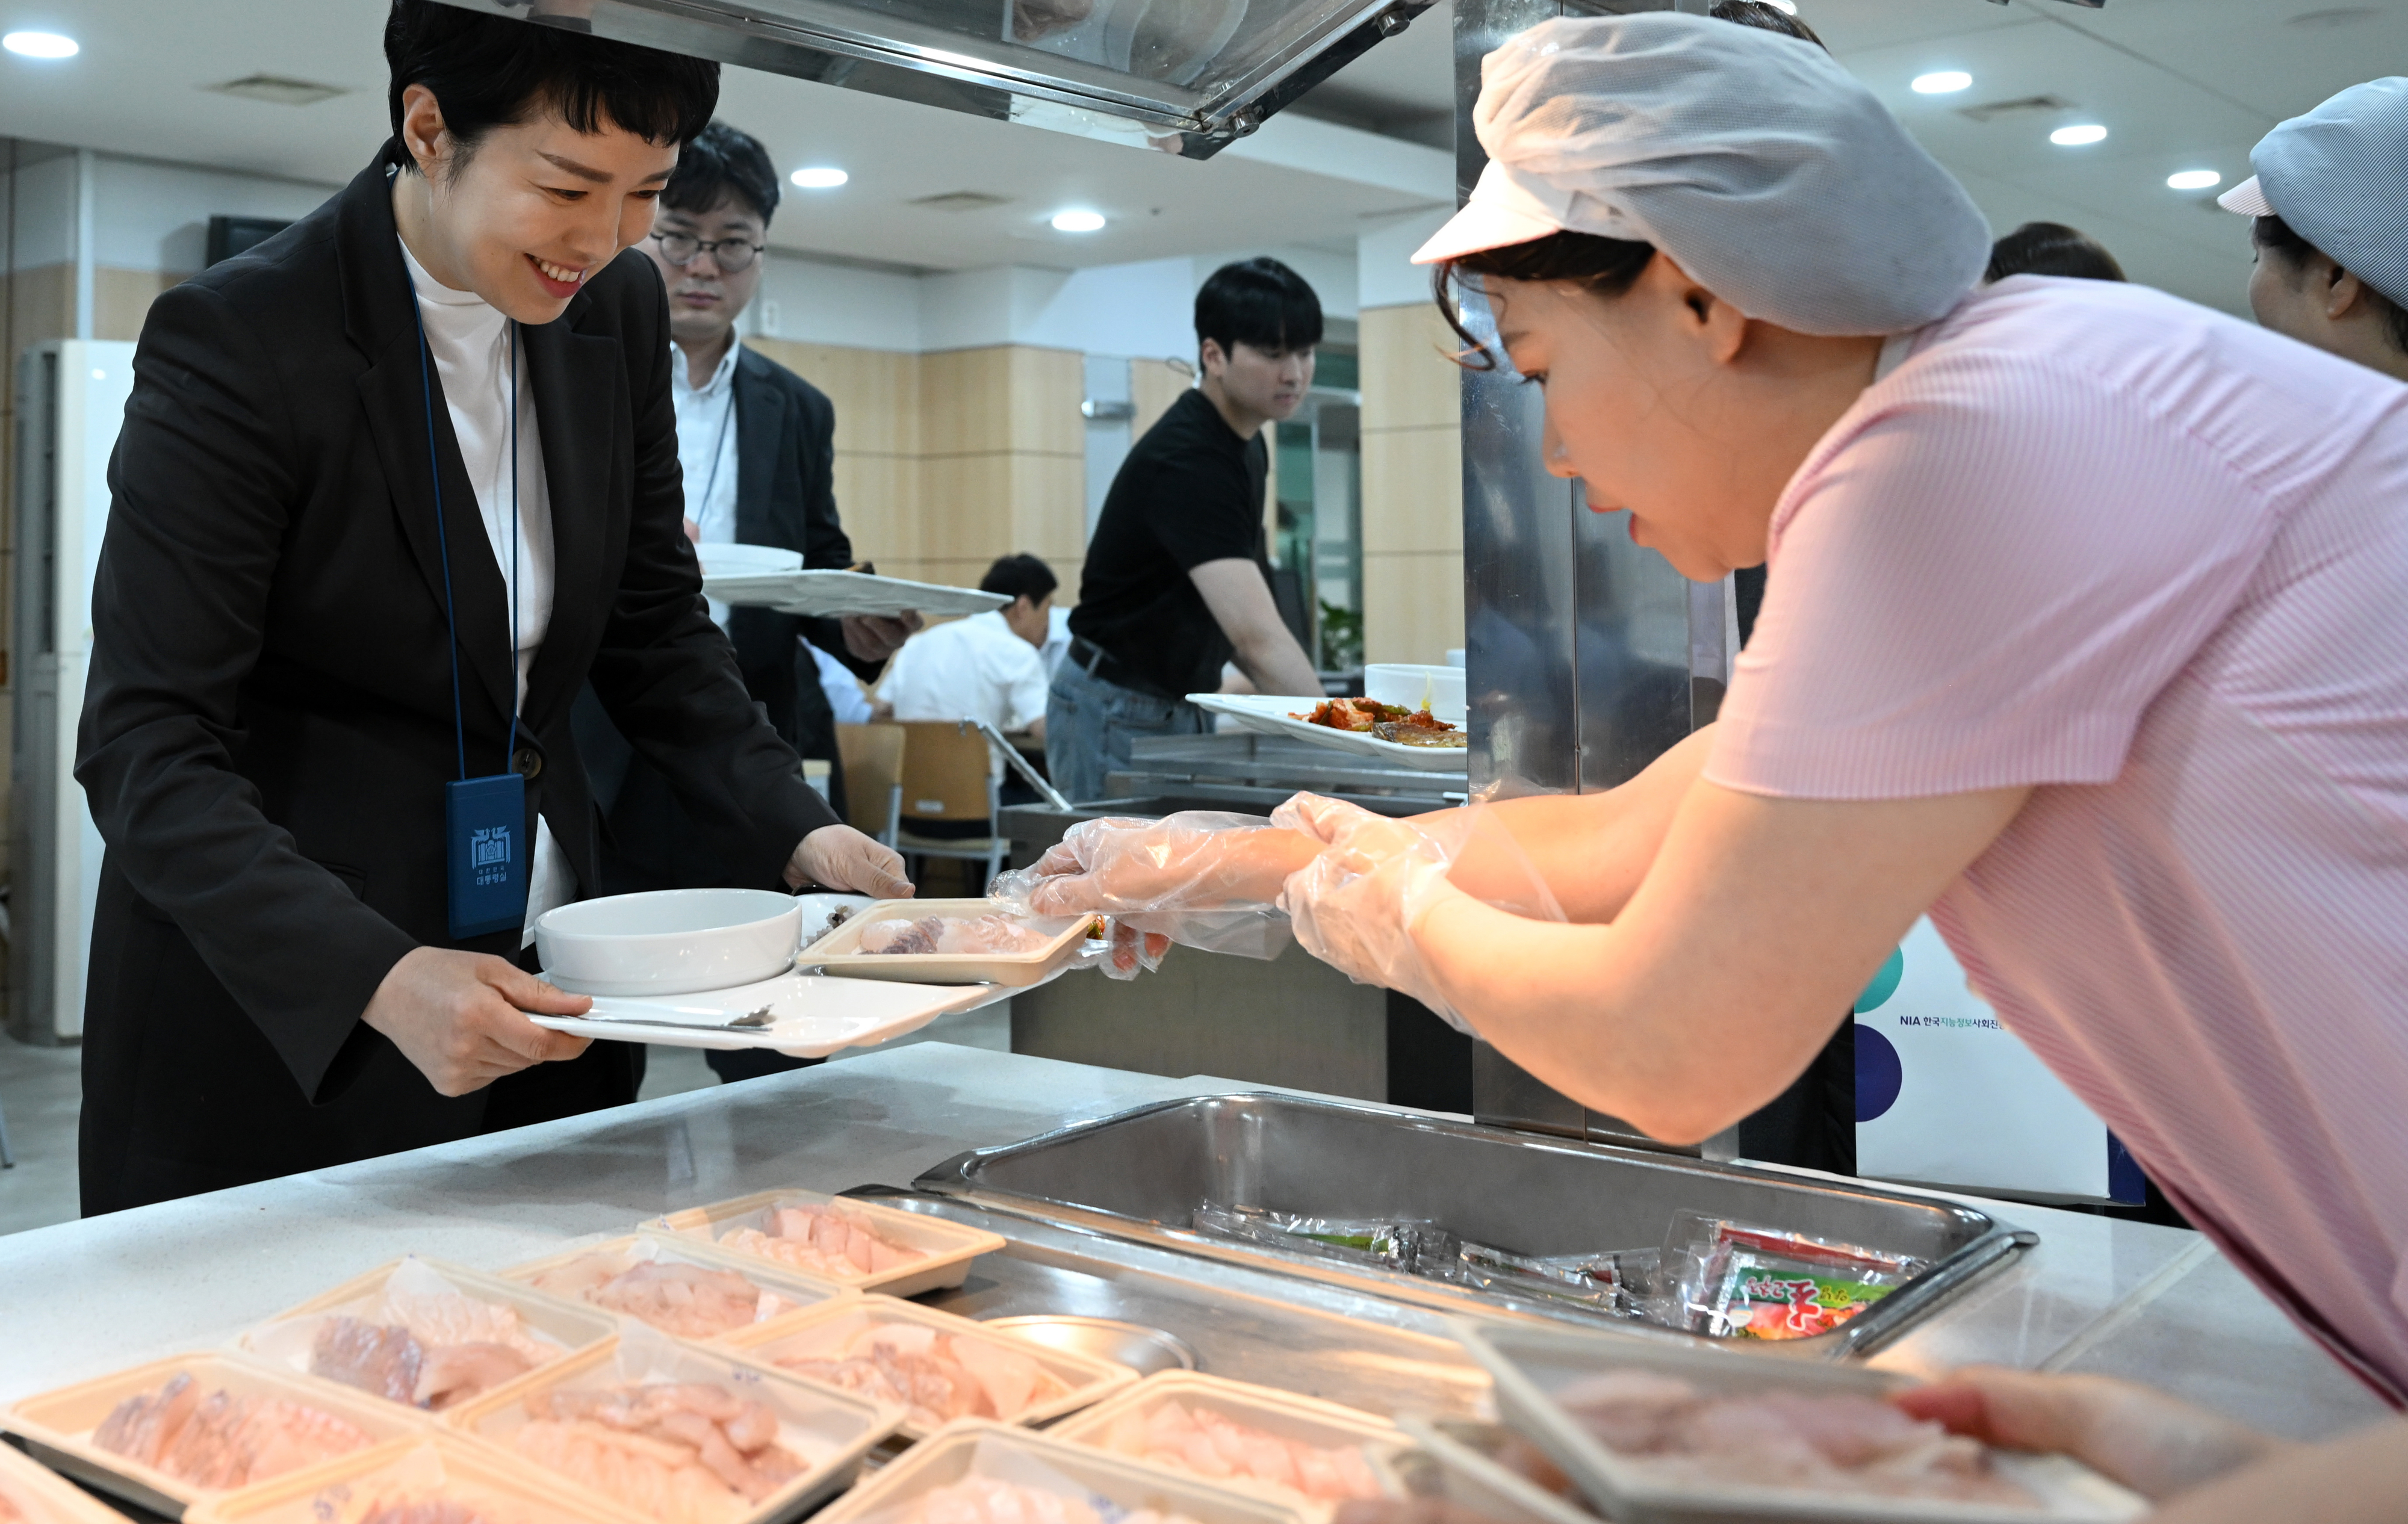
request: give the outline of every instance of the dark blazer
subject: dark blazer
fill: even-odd
[[[454,945],[447,934],[443,783],[456,776],[454,715],[419,335],[381,160],[316,212],[265,244],[163,294],[149,312],[110,477],[114,496],[93,598],[93,647],[77,768],[108,849],[98,891],[86,1014],[81,1160],[84,1210],[103,1211],[407,1148],[633,1098],[633,1049],[604,1042],[572,1062],[543,1065],[463,1098],[443,1099],[360,1014],[395,960],[421,944],[519,955],[516,930]],[[527,779],[528,841],[539,812],[585,887],[598,883],[595,812],[567,720],[572,698],[588,679],[620,729],[688,801],[695,828],[755,880],[771,882],[801,835],[834,819],[743,691],[729,644],[709,620],[682,520],[663,288],[649,262],[631,250],[591,277],[559,320],[523,331],[552,512],[556,592],[511,762]],[[460,640],[460,689],[471,776],[502,768],[514,688],[504,591],[438,392],[432,412]]]

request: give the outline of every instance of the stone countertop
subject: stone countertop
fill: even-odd
[[[0,1238],[0,1401],[9,1401],[179,1350],[209,1347],[322,1290],[407,1252],[491,1270],[555,1251],[570,1240],[621,1233],[663,1212],[783,1186],[835,1191],[867,1184],[903,1185],[960,1150],[997,1145],[1152,1102],[1251,1087],[1199,1076],[1179,1080],[928,1042],[747,1084],[697,1090],[601,1113]],[[1874,1363],[1927,1374],[1971,1360],[2102,1373],[2144,1379],[2279,1432],[2311,1438],[2382,1416],[2386,1410],[2194,1234],[2019,1204],[1975,1204],[2041,1235],[2041,1244],[1880,1352]]]

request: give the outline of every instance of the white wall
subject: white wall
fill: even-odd
[[[914,352],[922,349],[921,279],[910,275],[822,263],[798,254],[774,249],[767,253],[760,292],[747,318],[752,332],[771,337],[865,349]]]
[[[100,265],[189,272],[204,267],[208,218],[219,215],[299,220],[328,200],[340,188],[101,155],[95,164],[94,258]],[[73,159],[57,161],[72,170]]]
[[[13,233],[15,265],[24,268],[64,263],[73,259],[76,159],[70,154],[22,167],[14,178],[16,224]],[[0,173],[0,209],[5,207],[11,177]]]
[[[1411,255],[1453,215],[1450,209],[1441,207],[1419,212],[1371,226],[1357,240],[1357,296],[1362,308],[1427,304],[1432,300],[1429,268],[1411,264]]]

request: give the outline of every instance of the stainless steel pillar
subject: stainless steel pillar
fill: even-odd
[[[1476,795],[1600,790],[1626,781],[1715,712],[1727,681],[1732,623],[1727,583],[1701,587],[1684,580],[1656,553],[1630,543],[1621,517],[1590,513],[1579,483],[1552,477],[1541,458],[1542,397],[1509,371],[1465,370],[1461,386],[1470,783]],[[1456,0],[1455,7],[1458,201],[1468,195],[1487,160],[1471,128],[1483,57],[1512,35],[1557,15],[1704,8],[1703,1],[1635,0],[1583,5],[1555,0]],[[1481,1120],[1561,1134],[1635,1139],[1630,1129],[1546,1088],[1484,1043],[1475,1047],[1475,1111]],[[1464,315],[1474,334],[1488,337],[1486,309],[1473,298]]]

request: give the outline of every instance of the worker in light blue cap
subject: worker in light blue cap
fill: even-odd
[[[2408,380],[2408,78],[2388,77],[2353,86],[2271,131],[2252,150],[2253,176],[2217,199],[2226,209],[2254,218],[2252,239],[2256,259],[2248,293],[2255,316],[2270,329],[2395,377]]]

